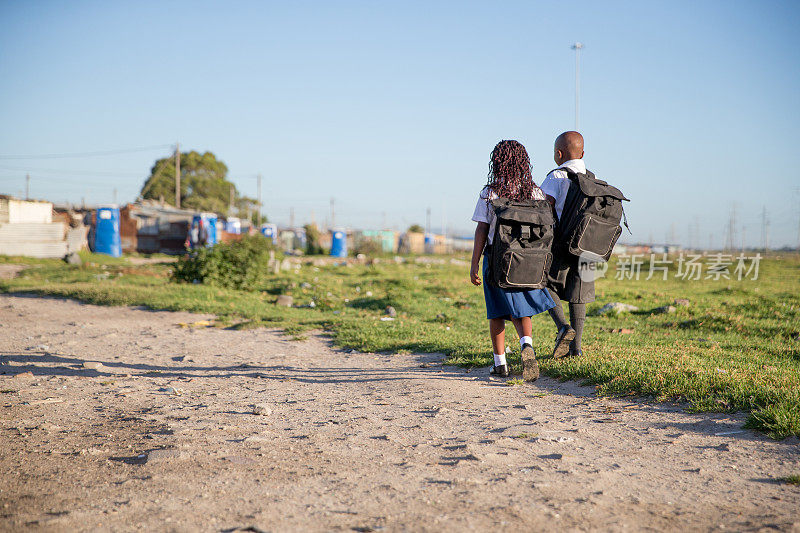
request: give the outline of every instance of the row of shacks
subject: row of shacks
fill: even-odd
[[[54,211],[52,203],[41,201],[27,201],[0,194],[0,255],[16,255],[42,258],[53,257],[63,257],[87,247],[88,229],[81,214],[73,211]]]
[[[19,255],[35,257],[63,257],[85,248],[115,256],[136,252],[146,254],[160,253],[175,255],[185,253],[187,248],[237,240],[248,234],[260,234],[270,239],[283,251],[301,253],[306,249],[306,233],[302,228],[280,228],[274,224],[267,224],[257,227],[236,218],[223,219],[215,214],[178,209],[166,204],[146,200],[120,207],[113,205],[98,206],[94,208],[77,208],[66,205],[54,205],[50,202],[22,200],[7,196],[0,196],[0,255]],[[366,241],[373,243],[368,249],[385,253],[440,254],[472,250],[472,239],[456,239],[430,233],[400,233],[389,230],[341,230],[321,232],[319,245],[332,255],[342,257],[364,248]]]

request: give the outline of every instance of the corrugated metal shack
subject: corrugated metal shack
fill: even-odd
[[[393,253],[397,251],[398,243],[398,237],[396,231],[386,230],[363,230],[358,232],[354,232],[353,235],[354,246],[357,247],[365,241],[372,241],[377,243],[381,247],[381,251],[387,253]]]
[[[423,233],[407,232],[400,237],[400,241],[398,249],[398,252],[404,254],[421,254],[425,252],[425,236]]]
[[[145,200],[141,202],[124,206],[121,210],[120,215],[121,219],[120,228],[123,253],[129,253],[135,251],[142,253],[161,253],[175,255],[185,253],[185,245],[194,212],[187,210],[181,210],[169,205]]]
[[[3,194],[0,198],[0,254],[4,255],[25,256],[41,258],[60,258],[72,252],[76,252],[85,246],[87,229],[77,221],[71,225],[71,216],[68,221],[58,214],[54,222],[53,213],[53,206],[52,202],[21,200]]]

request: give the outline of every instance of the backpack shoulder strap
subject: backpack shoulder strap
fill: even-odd
[[[568,176],[568,177],[580,175],[579,173],[569,168],[565,167],[558,167],[548,172],[547,176],[548,175],[558,170],[564,171]],[[585,175],[589,176],[592,180],[596,179],[593,173],[587,169]]]
[[[558,170],[564,171],[565,172],[569,175],[571,173],[575,174],[573,173],[575,172],[565,167],[558,167],[548,172],[547,175],[548,175]]]

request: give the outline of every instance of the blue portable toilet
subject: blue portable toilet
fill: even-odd
[[[208,241],[207,245],[212,246],[219,242],[218,227],[218,218],[216,214],[212,213],[203,213],[203,215],[206,220],[208,224]]]
[[[212,213],[200,213],[193,216],[190,232],[190,241],[192,248],[196,247],[201,237],[199,232],[201,223],[205,231],[205,235],[206,239],[205,244],[207,247],[211,247],[218,242],[217,223],[217,216]]]
[[[432,233],[426,233],[424,239],[424,245],[425,253],[430,254],[434,253],[435,241],[435,235]]]
[[[201,224],[202,218],[201,214],[194,214],[193,217],[189,232],[189,241],[190,245],[193,249],[197,247],[200,236],[199,232],[200,230],[199,228]],[[202,223],[205,224],[205,222]]]
[[[114,257],[121,257],[120,216],[119,208],[115,205],[109,205],[107,206],[100,206],[96,211],[96,224],[94,234],[94,251]]]
[[[278,240],[278,229],[276,224],[264,223],[261,227],[261,233],[267,238],[272,240],[273,244],[277,244]]]
[[[241,222],[239,218],[231,217],[227,217],[225,225],[225,232],[233,234],[241,234]]]
[[[334,230],[332,234],[332,243],[331,248],[330,255],[334,257],[347,257],[347,252],[346,233],[342,230]]]

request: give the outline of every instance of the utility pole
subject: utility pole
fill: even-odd
[[[742,230],[741,250],[743,252],[744,252],[746,245],[745,240],[746,242],[746,226],[742,225]]]
[[[259,173],[257,176],[257,193],[258,211],[257,220],[260,228],[262,221],[262,190],[261,186],[262,182],[262,175]]]
[[[231,182],[229,189],[229,215],[232,215],[234,207],[234,186]]]
[[[445,201],[443,198],[442,205],[442,216],[441,229],[442,235],[446,238],[447,233],[446,228],[446,212]]]
[[[181,176],[180,155],[180,151],[179,144],[180,143],[176,142],[175,153],[175,171],[176,175],[175,182],[175,204],[177,209],[181,209]]]
[[[290,207],[290,228],[293,229],[295,228],[295,214],[294,207]]]
[[[330,229],[334,230],[336,226],[335,221],[335,200],[332,196],[330,199],[330,222],[331,220]]]
[[[700,228],[699,217],[695,216],[694,219],[694,233],[693,231],[694,239],[698,249],[702,247],[701,238],[701,233]]]
[[[431,232],[431,209],[429,206],[426,211],[426,222],[425,233],[427,234]]]
[[[769,244],[769,222],[768,220],[766,206],[762,206],[762,229],[761,242],[764,253],[768,250]]]
[[[736,217],[736,205],[734,204],[732,208],[731,214],[729,220],[728,231],[727,248],[732,251],[735,247],[735,243],[736,241],[735,237]]]
[[[25,199],[28,200],[30,199],[29,191],[30,185],[30,175],[26,173],[26,182],[25,195]]]
[[[580,51],[585,47],[581,42],[577,42],[571,47],[575,52],[575,124],[575,130],[577,131],[579,128],[579,94],[580,96],[579,85]]]

